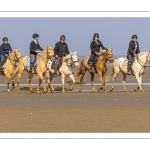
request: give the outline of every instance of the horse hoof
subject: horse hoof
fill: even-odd
[[[79,87],[78,92],[81,92],[81,89]]]
[[[72,89],[74,88],[70,88],[70,91],[74,90]]]
[[[114,91],[112,90],[114,89],[110,89],[110,92]]]
[[[18,91],[17,94],[20,94],[20,91]]]
[[[45,95],[47,92],[48,91],[44,91]]]
[[[63,91],[63,94],[66,94],[66,91]]]
[[[137,89],[134,89],[134,91],[137,91]]]

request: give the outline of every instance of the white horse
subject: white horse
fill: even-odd
[[[63,62],[61,67],[58,69],[61,75],[62,85],[62,92],[65,93],[64,85],[65,83],[65,76],[69,76],[73,83],[70,89],[71,90],[73,90],[75,82],[75,80],[72,73],[71,66],[73,65],[78,68],[79,68],[78,57],[76,52],[70,52],[70,54],[69,54],[65,57],[63,58]],[[52,80],[54,76],[54,69],[52,69],[52,62],[50,59],[47,65],[48,70],[46,72],[46,76],[48,84],[49,90],[54,91],[54,89],[51,83]]]
[[[139,89],[140,89],[140,91],[144,92],[144,90],[142,88],[142,75],[144,71],[144,67],[146,63],[150,61],[150,51],[146,52],[143,52],[138,54],[136,58],[135,56],[135,61],[133,62],[132,67],[133,74],[134,74],[136,78],[138,83],[138,87],[133,90],[136,91]],[[127,65],[123,65],[123,63],[125,60],[125,58],[119,58],[115,60],[113,64],[113,69],[111,73],[105,78],[105,81],[108,82],[113,75],[112,84],[112,86],[110,90],[111,91],[113,91],[114,87],[114,83],[117,77],[120,72],[121,71],[123,75],[123,79],[122,82],[124,87],[124,91],[127,91],[126,85],[125,82],[126,84],[127,72]]]

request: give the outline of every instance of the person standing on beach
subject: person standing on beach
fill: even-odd
[[[1,43],[0,50],[0,64],[1,62],[0,66],[0,70],[3,70],[3,66],[7,59],[7,57],[8,57],[10,52],[12,52],[12,50],[11,45],[8,43],[8,39],[9,38],[5,37],[2,39],[3,43],[2,45]]]
[[[60,41],[55,44],[54,51],[55,60],[54,69],[54,76],[57,77],[57,71],[59,63],[62,58],[63,57],[71,53],[69,52],[67,43],[65,41],[66,39],[64,35],[61,35],[60,37]]]
[[[138,39],[137,35],[133,35],[132,38],[132,40],[130,41],[127,53],[128,65],[128,70],[127,74],[130,75],[131,73],[131,67],[133,62],[133,58],[136,57],[137,54],[140,53],[139,47],[139,43],[137,41],[137,37]]]
[[[30,72],[32,72],[32,68],[33,68],[36,61],[37,56],[38,52],[38,49],[42,51],[45,49],[41,48],[41,47],[38,41],[39,35],[36,33],[35,32],[32,36],[33,39],[30,44]]]
[[[98,52],[100,52],[100,48],[101,46],[104,51],[105,49],[105,48],[102,43],[99,39],[99,34],[97,33],[95,33],[93,37],[93,40],[90,45],[91,52],[90,59],[90,72],[92,72],[92,68],[95,58],[96,57]]]

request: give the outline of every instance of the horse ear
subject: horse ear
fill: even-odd
[[[46,46],[46,49],[48,49],[48,46]]]
[[[75,54],[77,54],[77,51],[75,51]]]
[[[108,48],[105,49],[108,50]]]

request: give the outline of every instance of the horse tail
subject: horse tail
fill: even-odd
[[[79,76],[80,76],[81,72],[80,70],[79,72],[77,72],[74,76],[75,81]]]
[[[105,78],[105,82],[109,82],[109,81],[113,75],[114,73],[114,67],[111,73],[110,71],[110,74]]]

